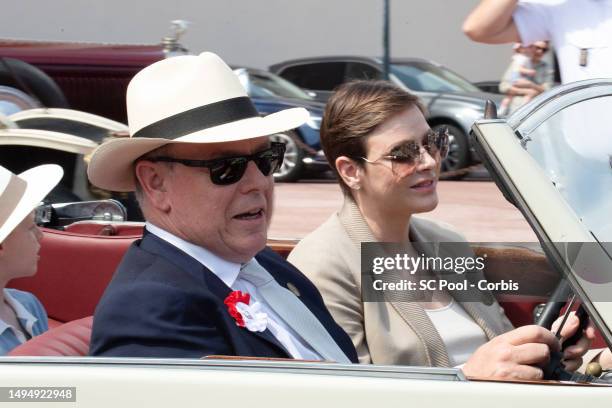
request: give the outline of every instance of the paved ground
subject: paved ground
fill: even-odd
[[[468,241],[495,242],[533,242],[537,240],[531,229],[518,210],[506,201],[493,182],[489,181],[441,181],[438,185],[440,204],[434,211],[420,216],[445,222],[452,225],[467,237]],[[276,188],[276,206],[269,237],[274,238],[301,238],[314,229],[340,208],[343,199],[338,185],[328,180],[321,180],[312,182],[288,183],[277,183]]]

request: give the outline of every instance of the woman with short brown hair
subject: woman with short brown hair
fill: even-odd
[[[352,338],[362,363],[438,366],[462,366],[466,374],[480,377],[536,379],[542,377],[542,370],[536,364],[547,360],[549,349],[558,349],[559,344],[551,332],[536,326],[528,326],[514,330],[500,306],[494,300],[489,304],[459,300],[457,294],[441,290],[432,291],[426,301],[408,301],[390,296],[383,302],[364,301],[361,284],[361,244],[365,242],[384,242],[401,243],[409,256],[420,256],[416,248],[423,243],[455,242],[465,256],[474,256],[462,235],[443,225],[413,215],[431,211],[438,205],[437,186],[441,162],[448,151],[448,136],[444,131],[433,132],[426,121],[423,108],[416,97],[388,82],[380,81],[356,81],[341,86],[328,101],[321,127],[321,141],[328,160],[338,177],[345,199],[342,209],[299,243],[288,258],[316,284],[334,318]],[[566,366],[570,370],[578,368],[590,342],[584,337],[577,346],[565,350]],[[577,322],[573,320],[571,324],[564,326],[564,336],[576,330]],[[467,289],[465,298],[477,299],[479,294],[477,289]],[[593,337],[592,328],[587,335]]]

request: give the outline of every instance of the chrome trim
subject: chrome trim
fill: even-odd
[[[342,364],[327,362],[288,361],[236,360],[214,359],[165,359],[86,357],[0,357],[0,370],[4,364],[28,364],[35,365],[46,364],[79,365],[90,364],[104,366],[122,366],[184,369],[195,368],[226,371],[277,372],[297,374],[332,375],[359,377],[409,379],[451,381],[468,381],[461,369],[432,367],[392,366],[348,364]]]
[[[182,45],[180,41],[186,32],[190,22],[185,20],[172,20],[170,28],[170,34],[162,38],[163,51],[166,59],[175,56],[182,55],[186,55],[190,52]]]
[[[52,207],[58,222],[61,225],[67,225],[75,220],[93,220],[105,223],[117,222],[121,222],[127,219],[127,211],[124,205],[119,201],[112,199],[106,199],[104,200],[97,200],[76,202],[64,203],[53,203]]]
[[[145,224],[144,222],[136,221],[111,221],[91,220],[86,220],[82,221],[77,221],[69,225],[75,225],[86,224],[88,225],[92,224],[97,225],[124,226],[128,226],[143,227],[144,229]]]
[[[492,100],[488,99],[485,101],[484,116],[487,119],[497,119],[498,117],[497,109],[496,105]]]
[[[475,124],[479,124],[477,125],[484,124],[489,124],[502,123],[506,124],[507,122],[507,120],[502,118],[497,118],[499,119],[480,119],[476,121],[475,120]],[[473,130],[473,126],[471,129]]]
[[[70,134],[60,132],[32,129],[11,128],[9,129],[0,129],[0,145],[15,145],[41,147],[78,154],[89,154],[99,145],[88,139]]]
[[[72,109],[54,108],[32,108],[34,109],[23,110],[15,113],[9,116],[10,121],[18,122],[24,120],[40,118],[55,118],[80,122],[112,131],[118,132],[122,131],[127,132],[129,131],[128,126],[124,124],[98,115]]]
[[[590,80],[578,81],[556,87],[539,95],[528,103],[522,106],[507,119],[507,123],[515,130],[531,117],[535,115],[549,104],[563,97],[567,94],[586,89],[612,86],[612,79],[592,79]],[[569,105],[568,101],[562,101],[555,112]],[[601,90],[596,88],[595,92],[598,96],[605,95],[607,92],[596,92]],[[612,93],[612,90],[607,93]]]

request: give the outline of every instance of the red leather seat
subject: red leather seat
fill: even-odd
[[[113,223],[89,221],[79,221],[81,222],[76,222],[65,227],[65,231],[76,234],[80,234],[102,236],[122,236],[126,237],[135,236],[142,236],[143,232],[144,224],[137,222],[131,222]]]
[[[124,254],[133,241],[141,237],[142,227],[132,230],[132,235],[112,236],[94,235],[43,229],[44,238],[41,244],[40,257],[37,274],[32,277],[13,280],[8,286],[34,293],[43,304],[50,318],[63,323],[93,315],[96,306]]]
[[[8,356],[84,356],[88,354],[89,345],[91,336],[93,317],[89,316],[84,318],[67,323],[52,329],[40,335],[35,337],[10,351]]]

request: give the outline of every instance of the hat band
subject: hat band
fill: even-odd
[[[192,109],[169,117],[144,127],[136,132],[132,137],[161,138],[166,138],[171,134],[173,139],[193,133],[202,130],[248,118],[259,117],[259,114],[249,97],[244,96],[228,99]]]
[[[6,187],[0,196],[0,227],[3,226],[18,206],[27,188],[27,182],[12,174]]]

